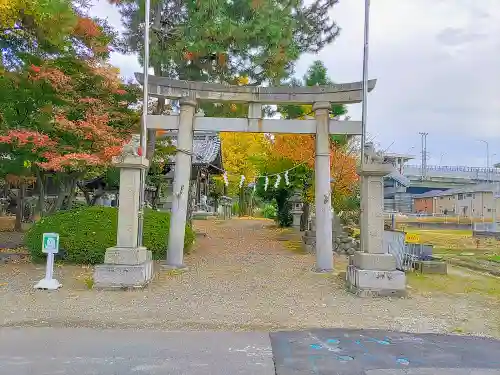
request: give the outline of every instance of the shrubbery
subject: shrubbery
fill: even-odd
[[[81,264],[96,264],[103,263],[105,250],[116,245],[117,218],[118,214],[117,208],[96,206],[94,207],[85,207],[67,211],[63,211],[44,218],[34,224],[27,234],[25,242],[31,254],[33,261],[40,261],[46,258],[42,251],[42,234],[48,232],[60,233],[60,249],[66,253],[66,262]],[[170,213],[146,210],[145,214],[143,242],[145,247],[152,251],[154,259],[165,259],[170,221]],[[187,226],[185,240],[185,252],[189,251],[194,241],[195,235],[191,227]]]
[[[277,208],[275,204],[269,203],[263,207],[261,212],[263,217],[265,218],[272,219],[276,219],[277,215]]]

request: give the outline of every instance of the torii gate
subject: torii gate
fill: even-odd
[[[191,156],[193,141],[193,131],[240,132],[288,133],[299,134],[316,134],[315,170],[316,243],[316,270],[320,272],[333,270],[331,190],[329,134],[361,135],[361,121],[337,121],[329,117],[330,104],[347,104],[362,102],[362,82],[325,86],[303,87],[259,87],[226,85],[209,83],[173,80],[155,76],[148,76],[148,90],[151,96],[180,100],[180,114],[168,115],[148,115],[147,120],[147,127],[151,129],[166,130],[178,130],[173,188],[174,198],[171,216],[166,266],[170,268],[184,268],[183,253],[188,197],[188,190],[191,173]],[[195,116],[195,109],[198,101],[249,103],[249,118],[215,118]],[[316,117],[312,120],[290,120],[262,119],[262,104],[312,104]],[[370,80],[368,84],[368,92],[374,89],[377,80]],[[137,80],[142,84],[144,80],[143,74],[136,73]]]

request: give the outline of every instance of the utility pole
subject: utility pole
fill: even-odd
[[[362,114],[361,147],[361,166],[365,163],[364,157],[366,140],[367,111],[368,82],[368,69],[369,47],[369,31],[370,9],[370,0],[365,0],[364,17],[364,32],[363,55],[362,84]]]
[[[428,132],[418,132],[421,136],[421,153],[422,157],[421,162],[421,178],[423,181],[426,177],[427,167],[427,142],[426,144]]]
[[[148,100],[149,96],[148,89],[149,59],[149,47],[150,41],[149,36],[150,24],[150,0],[145,0],[144,42],[143,73],[144,73],[143,90],[143,102],[140,137],[140,143],[141,155],[146,155],[147,145],[147,128]],[[139,187],[140,185],[139,205],[138,230],[137,246],[142,247],[143,243],[144,219],[145,197],[145,193],[147,173],[145,168],[141,170]]]

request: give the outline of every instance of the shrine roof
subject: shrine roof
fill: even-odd
[[[194,132],[193,143],[193,153],[192,166],[202,166],[210,164],[218,168],[212,167],[213,172],[217,172],[222,173],[222,171],[217,171],[217,168],[222,169],[221,142],[217,132],[200,131],[198,132]],[[165,137],[171,138],[172,145],[177,146],[177,131],[166,132]],[[169,157],[167,164],[175,164],[175,156],[173,155]]]

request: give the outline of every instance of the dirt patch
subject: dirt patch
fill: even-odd
[[[0,232],[7,231],[13,231],[14,229],[15,221],[15,217],[13,216],[0,216]]]
[[[2,249],[15,249],[23,246],[24,242],[24,233],[11,231],[3,231],[5,232],[0,232],[0,251],[2,251]]]

